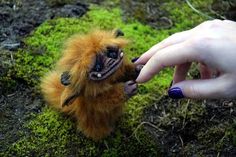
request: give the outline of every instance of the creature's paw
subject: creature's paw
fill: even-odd
[[[126,83],[125,81],[124,90],[125,94],[130,98],[131,97],[137,93],[138,86],[136,82],[134,81],[127,81]]]

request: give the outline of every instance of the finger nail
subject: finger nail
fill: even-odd
[[[131,60],[132,63],[136,62],[139,58],[140,57],[136,57],[132,59]]]
[[[173,99],[179,99],[184,98],[184,96],[181,89],[179,87],[176,87],[169,89],[168,92],[169,97]]]

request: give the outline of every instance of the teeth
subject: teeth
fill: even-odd
[[[102,76],[99,72],[97,75],[98,78],[101,78]]]
[[[124,57],[122,56],[124,55],[122,51],[120,54],[120,57]]]

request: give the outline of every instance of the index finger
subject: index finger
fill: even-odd
[[[148,51],[141,55],[137,61],[136,60],[135,64],[145,64],[156,52],[169,46],[183,42],[191,36],[192,32],[191,30],[187,30],[189,31],[185,31],[173,34],[159,43],[150,48]]]
[[[156,55],[153,55],[142,69],[137,79],[136,78],[136,82],[141,83],[149,81],[152,77],[160,72],[160,70],[166,67],[173,66],[189,62],[197,61],[201,61],[200,60],[199,54],[196,51],[193,46],[186,41],[187,42],[184,42],[167,47],[154,54]]]

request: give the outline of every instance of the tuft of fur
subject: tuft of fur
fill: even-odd
[[[106,49],[107,46],[115,45],[122,48],[129,42],[127,40],[121,37],[116,38],[113,31],[107,31],[97,30],[85,35],[76,35],[69,39],[66,45],[62,56],[54,70],[48,73],[42,80],[41,87],[43,95],[48,104],[53,107],[62,112],[70,115],[76,119],[78,127],[86,136],[96,140],[103,138],[109,135],[113,129],[114,124],[118,119],[122,113],[122,107],[127,98],[124,92],[124,82],[130,80],[134,80],[135,66],[126,59],[125,58],[120,68],[116,72],[106,79],[101,81],[93,81],[88,78],[88,73],[93,66],[95,61],[96,54]],[[60,81],[61,74],[65,71],[68,71],[70,75],[70,85],[66,86],[62,85]],[[69,97],[73,96],[76,92],[78,96],[74,98],[70,105],[62,106],[63,102]]]

